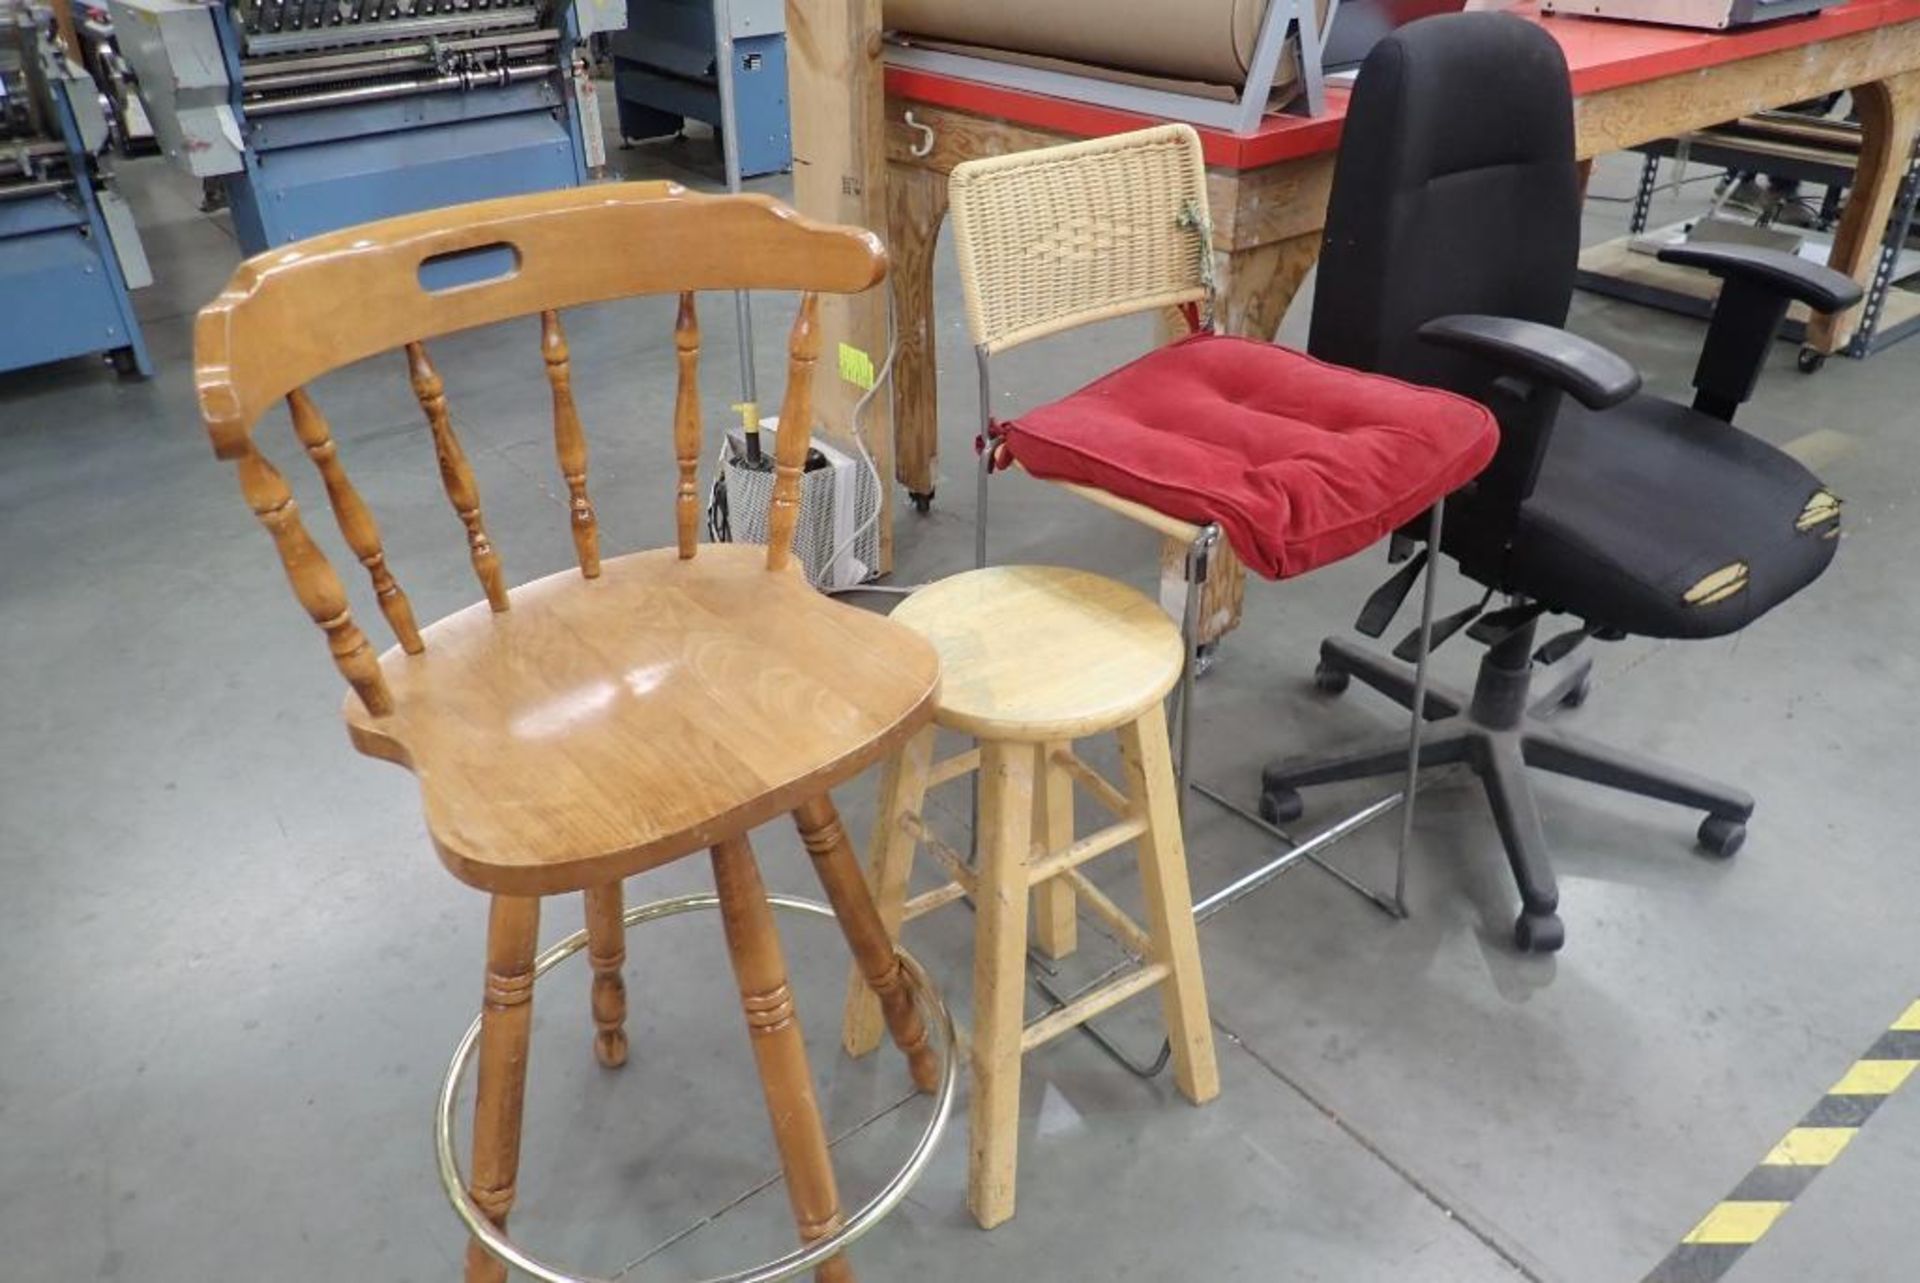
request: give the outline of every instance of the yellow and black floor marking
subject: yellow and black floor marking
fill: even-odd
[[[1920,1001],[1916,1001],[1826,1095],[1645,1279],[1642,1283],[1710,1283],[1721,1278],[1787,1211],[1796,1197],[1843,1152],[1881,1103],[1920,1069]]]

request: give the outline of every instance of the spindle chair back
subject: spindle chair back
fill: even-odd
[[[571,529],[581,575],[600,575],[599,527],[588,485],[588,449],[572,388],[570,355],[560,313],[569,308],[644,295],[679,295],[674,445],[678,466],[676,519],[680,557],[695,556],[701,504],[697,479],[702,436],[698,373],[701,338],[694,297],[701,291],[783,290],[803,293],[791,336],[781,423],[803,429],[778,434],[767,568],[784,569],[789,559],[812,415],[812,379],[818,355],[817,296],[866,290],[885,275],[885,252],[872,232],[811,223],[767,197],[699,195],[669,183],[632,183],[546,193],[467,206],[458,222],[435,210],[330,234],[249,259],[201,315],[195,331],[198,399],[217,456],[235,463],[245,498],[273,538],[296,595],[324,634],[341,673],[375,717],[391,712],[393,702],[370,642],[354,619],[339,575],[309,535],[286,481],[255,441],[255,426],[274,403],[285,399],[300,443],[318,469],[344,540],[369,575],[380,608],[403,650],[417,655],[426,645],[384,550],[377,521],[346,471],[329,425],[307,385],[322,375],[384,352],[403,348],[414,393],[429,424],[447,498],[464,527],[475,576],[495,613],[512,608],[500,556],[486,522],[475,475],[454,427],[447,388],[426,347],[429,341],[476,327],[535,316],[552,397],[556,457],[569,497]],[[437,288],[427,280],[464,268],[494,275]]]

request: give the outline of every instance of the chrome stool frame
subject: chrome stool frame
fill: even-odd
[[[865,1235],[898,1206],[923,1173],[952,1114],[958,1079],[957,1035],[950,1012],[920,963],[903,949],[895,947],[909,983],[938,1044],[943,1065],[930,1119],[906,1162],[871,1200],[854,1212],[838,1230],[777,1259],[700,1283],[777,1283],[814,1269]],[[598,1277],[571,1273],[531,1255],[493,1225],[468,1193],[455,1150],[455,1113],[459,1086],[474,1055],[482,1024],[477,1016],[457,1047],[439,1091],[435,1125],[436,1153],[441,1186],[466,1230],[494,1257],[545,1283],[612,1283]],[[634,906],[622,915],[627,928],[693,911],[715,910],[720,906],[717,894],[697,893]],[[583,928],[544,951],[534,960],[534,981],[587,946],[587,933]],[[777,909],[831,919],[836,916],[828,905],[798,897],[770,894],[767,902]]]

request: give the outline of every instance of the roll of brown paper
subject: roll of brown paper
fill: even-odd
[[[1244,82],[1267,0],[884,0],[887,27],[907,34],[1112,67],[1157,76],[1238,86]]]

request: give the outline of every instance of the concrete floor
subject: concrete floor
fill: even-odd
[[[1598,695],[1577,717],[1592,732],[1746,782],[1762,800],[1746,851],[1729,866],[1693,854],[1690,815],[1543,779],[1571,942],[1558,959],[1517,958],[1507,944],[1515,898],[1478,792],[1444,776],[1422,798],[1409,922],[1395,923],[1308,869],[1215,917],[1202,934],[1226,1090],[1205,1110],[1125,1073],[1079,1035],[1059,1039],[1027,1064],[1019,1217],[988,1236],[963,1207],[965,1144],[956,1128],[913,1198],[855,1253],[864,1277],[1618,1282],[1640,1278],[1920,992],[1911,728],[1920,717],[1920,599],[1907,589],[1920,519],[1919,346],[1802,377],[1782,345],[1744,422],[1776,442],[1804,438],[1848,503],[1848,539],[1832,572],[1805,596],[1734,640],[1604,646]],[[189,321],[238,258],[224,221],[197,214],[189,187],[152,160],[124,166],[160,281],[139,297],[159,376],[127,385],[86,361],[0,377],[0,971],[0,1277],[57,1280],[451,1280],[463,1243],[434,1180],[428,1118],[444,1059],[478,1003],[484,903],[436,866],[406,774],[353,755],[338,725],[339,682],[191,408]],[[719,1273],[786,1250],[791,1233],[714,923],[679,918],[631,941],[633,1063],[617,1075],[593,1065],[584,973],[569,967],[542,986],[516,1232],[533,1249],[601,1274],[676,1279]],[[1264,758],[1355,743],[1397,723],[1385,702],[1361,692],[1327,703],[1308,686],[1317,638],[1345,627],[1382,570],[1372,554],[1294,583],[1260,586],[1199,697],[1198,775],[1248,796]],[[569,321],[607,547],[652,547],[670,540],[669,302],[594,309]],[[569,563],[534,330],[445,341],[438,350],[508,572],[519,581]],[[1735,1270],[1739,1283],[1910,1279],[1920,1091],[1909,1087]],[[400,364],[386,359],[327,380],[319,392],[422,619],[475,595]],[[925,1119],[895,1057],[849,1063],[835,1046],[844,954],[829,927],[797,921],[787,941],[848,1200],[865,1199]],[[897,583],[916,583],[969,565],[971,375],[950,261],[939,278],[947,483],[930,518],[901,518]],[[1152,540],[1058,493],[1015,477],[998,488],[994,557],[1069,562],[1150,583]],[[1700,327],[1643,310],[1581,299],[1574,328],[1633,356],[1656,388],[1684,394]],[[1146,342],[1141,326],[1122,326],[1006,362],[1009,406],[1065,390]],[[1201,803],[1190,830],[1194,883],[1210,890],[1270,854],[1256,833]],[[958,907],[916,926],[909,939],[965,1012],[970,922]],[[707,324],[709,423],[724,423],[734,375],[726,306],[716,299]],[[715,176],[710,154],[689,143],[619,154],[631,170]],[[1389,876],[1393,835],[1379,825],[1340,848],[1340,863],[1375,881]],[[788,831],[761,836],[770,881],[809,894],[811,875]],[[1132,1003],[1106,1025],[1141,1056],[1159,1043],[1153,1005]],[[632,883],[633,901],[703,886],[706,870],[693,861]],[[762,368],[774,371],[790,300],[759,301]],[[281,424],[262,432],[314,511],[320,497]],[[1091,926],[1069,980],[1118,956]],[[1363,787],[1317,795],[1309,822],[1367,800]],[[871,782],[841,798],[857,834],[869,826]],[[1135,892],[1122,856],[1094,873],[1123,900]],[[1456,642],[1437,663],[1464,681],[1477,648]],[[578,926],[574,905],[550,903],[544,939]],[[1627,193],[1631,168],[1608,163],[1595,195]],[[1592,234],[1618,229],[1625,207],[1595,202]]]

